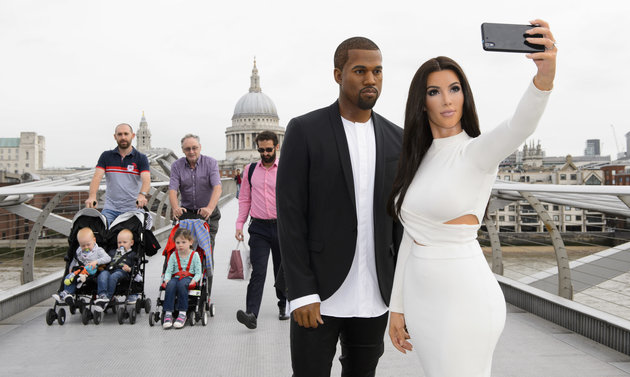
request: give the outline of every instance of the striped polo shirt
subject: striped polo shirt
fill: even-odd
[[[148,159],[145,155],[132,147],[132,151],[123,158],[118,151],[118,146],[112,150],[105,151],[101,154],[96,167],[105,171],[106,187],[105,204],[103,209],[108,209],[120,212],[124,212],[132,210],[136,208],[136,200],[142,185],[140,173],[150,170]]]

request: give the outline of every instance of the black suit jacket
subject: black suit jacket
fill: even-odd
[[[278,216],[278,231],[282,260],[289,300],[312,294],[319,294],[322,301],[331,296],[343,283],[351,266],[355,252],[357,233],[357,223],[354,181],[348,145],[340,114],[338,101],[332,105],[290,120],[287,127],[281,153],[281,161],[278,169],[276,189]],[[376,161],[374,195],[374,235],[377,273],[380,291],[385,303],[389,304],[398,247],[403,230],[386,212],[386,205],[392,186],[397,167],[402,141],[402,129],[372,111],[376,145]]]

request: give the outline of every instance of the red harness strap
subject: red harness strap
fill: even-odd
[[[173,274],[173,276],[178,277],[179,280],[186,277],[192,277],[195,275],[189,272],[191,264],[193,257],[193,253],[190,254],[187,266],[186,265],[186,270],[183,270],[180,261],[179,255],[177,251],[175,251],[175,254],[178,266],[179,271],[177,273]]]

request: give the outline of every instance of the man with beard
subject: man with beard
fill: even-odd
[[[105,203],[101,212],[106,218],[109,226],[122,213],[146,206],[148,193],[150,189],[150,166],[146,156],[135,149],[132,144],[135,135],[131,126],[125,122],[116,126],[114,137],[117,143],[117,147],[102,153],[98,161],[89,189],[89,195],[85,202],[87,208],[95,208],[97,204],[96,197],[101,180],[105,175],[106,181]]]
[[[274,269],[274,275],[277,279],[281,263],[280,251],[278,239],[276,215],[276,174],[278,170],[278,160],[275,155],[279,148],[277,135],[270,131],[262,131],[255,139],[262,159],[245,167],[239,199],[239,212],[236,224],[236,240],[244,241],[243,228],[249,214],[250,220],[248,230],[249,234],[250,258],[252,266],[252,272],[247,289],[246,302],[246,310],[237,310],[237,320],[250,329],[255,329],[261,304],[269,257],[271,251]],[[277,287],[276,292],[279,310],[279,320],[285,320],[289,318],[286,312],[286,298],[282,289]]]
[[[221,195],[222,189],[217,159],[201,154],[200,138],[196,135],[188,134],[181,139],[181,147],[185,156],[172,163],[171,169],[168,195],[174,217],[179,218],[185,211],[201,215],[208,223],[210,230],[210,240],[213,249],[221,215],[217,205]],[[181,197],[181,207],[178,201],[177,194],[179,190]]]
[[[290,332],[291,359],[294,377],[329,376],[338,340],[341,346],[342,376],[374,376],[378,361],[384,350],[383,338],[388,318],[388,306],[393,280],[395,261],[403,229],[386,213],[386,204],[392,187],[402,143],[402,129],[371,110],[379,96],[382,85],[382,57],[379,49],[369,38],[353,37],[341,43],[334,54],[334,78],[339,86],[339,99],[332,105],[292,119],[288,124],[282,149],[283,163],[279,168],[277,183],[278,227],[284,273],[292,317]]]

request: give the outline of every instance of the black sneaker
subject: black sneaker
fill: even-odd
[[[104,294],[100,294],[95,301],[96,304],[104,303],[108,303],[109,302],[109,298]]]
[[[252,313],[247,313],[242,310],[238,310],[236,316],[238,321],[246,326],[247,328],[252,329],[256,329],[257,325],[257,320],[256,316]]]
[[[74,306],[74,295],[70,294],[66,294],[64,298],[64,302],[69,306]]]
[[[290,315],[286,313],[286,307],[279,307],[279,320],[288,320],[290,317]]]

